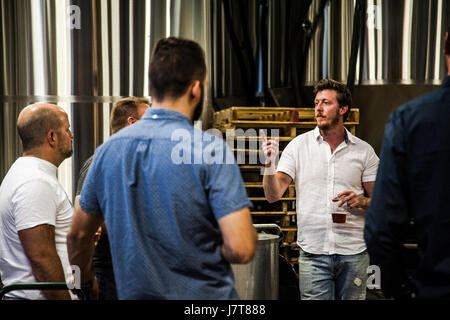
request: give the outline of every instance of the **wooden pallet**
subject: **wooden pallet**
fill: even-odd
[[[290,129],[290,135],[285,134],[280,135],[292,138],[298,134],[296,128],[313,129],[316,125],[316,121],[314,115],[314,108],[280,108],[258,107],[240,107],[235,106],[214,113],[213,127],[225,132],[229,129],[230,133],[238,128],[246,129],[251,128],[257,129],[262,128],[275,128]],[[359,123],[359,108],[351,108],[347,120],[344,124],[354,135],[356,127]],[[256,137],[259,133],[252,131],[251,135]]]
[[[315,123],[314,108],[310,107],[296,108],[286,108],[254,107],[240,107],[235,106],[215,112],[215,123],[219,126],[227,126],[230,124],[237,124],[251,122],[265,123],[266,122],[273,122],[285,125],[297,125],[303,123]],[[351,108],[347,120],[349,122],[354,122],[359,123],[359,108]]]
[[[263,183],[261,182],[244,182],[246,189],[259,189],[263,190]],[[291,183],[288,187],[284,195],[283,196],[291,197],[295,197],[295,184],[293,183]]]
[[[288,243],[292,243],[294,240],[297,232],[297,228],[295,227],[282,227],[281,230],[287,234],[287,238],[286,235],[284,241]]]

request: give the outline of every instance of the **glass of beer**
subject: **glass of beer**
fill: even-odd
[[[346,203],[345,203],[340,206],[337,205],[341,202],[341,199],[337,198],[338,200],[334,200],[336,199],[335,197],[333,200],[332,213],[331,211],[332,217],[332,219],[334,223],[344,223],[346,222],[346,218],[348,213],[346,209]]]

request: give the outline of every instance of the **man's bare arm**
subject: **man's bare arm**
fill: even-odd
[[[276,172],[278,173],[264,175],[263,182],[264,192],[268,202],[272,203],[280,200],[283,195],[292,181],[292,179],[289,175],[282,172]]]
[[[364,182],[363,185],[364,188],[368,194],[368,197],[366,197],[366,210],[368,210],[370,206],[371,201],[374,188],[375,182],[376,181],[372,181],[368,182]]]
[[[275,161],[279,153],[279,139],[277,138],[268,140],[264,130],[260,130],[260,134],[262,141],[262,151],[266,159],[265,168],[263,179],[263,184],[265,195],[269,203],[275,202],[279,200],[282,196],[292,181],[292,178],[288,175],[282,172],[276,172],[276,167]]]
[[[218,222],[224,241],[221,250],[224,257],[229,263],[245,264],[251,261],[255,253],[257,242],[257,235],[252,223],[249,209],[245,208],[227,215],[219,219]]]
[[[95,237],[96,232],[103,221],[103,216],[96,214],[89,214],[83,211],[79,204],[79,195],[75,199],[75,211],[67,238],[67,245],[70,264],[79,266],[81,273],[81,285],[82,287],[88,284],[92,284],[95,285],[95,277],[93,267],[93,261]],[[94,291],[94,299],[96,293]]]
[[[44,224],[31,228],[20,230],[18,233],[23,249],[31,264],[32,270],[37,282],[65,282],[65,275],[61,261],[57,253],[55,241],[55,226]],[[71,298],[68,290],[44,290],[43,292],[47,299],[54,300],[70,300]]]

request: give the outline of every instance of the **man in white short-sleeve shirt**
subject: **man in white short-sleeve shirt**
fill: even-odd
[[[265,174],[263,180],[265,194],[269,202],[274,202],[280,199],[291,182],[295,181],[298,234],[297,242],[300,247],[299,268],[301,299],[365,299],[367,272],[369,261],[363,236],[365,213],[369,206],[378,166],[379,159],[370,145],[350,133],[343,125],[351,105],[351,94],[344,84],[328,79],[323,79],[317,83],[314,90],[315,96],[315,117],[318,125],[315,129],[298,136],[289,143],[284,150],[276,168],[275,161],[278,151],[278,139],[268,140],[264,137],[263,148],[267,161]],[[342,210],[346,213],[346,223],[334,223],[331,212]]]
[[[17,126],[23,147],[23,156],[16,160],[9,170],[0,187],[0,272],[4,285],[27,282],[66,282],[70,280],[71,274],[67,251],[66,236],[69,229],[73,213],[72,205],[57,179],[57,168],[64,160],[72,155],[72,141],[73,137],[67,115],[61,107],[47,104],[34,104],[23,109],[18,117]],[[70,299],[74,296],[67,290],[17,290],[6,293],[6,299]]]

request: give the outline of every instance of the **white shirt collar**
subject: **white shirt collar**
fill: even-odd
[[[345,141],[348,145],[349,142],[353,144],[356,144],[356,139],[354,139],[354,136],[344,127],[346,135],[345,137]],[[315,137],[317,142],[319,142],[323,141],[323,137],[321,135],[320,130],[317,125],[313,131],[314,133],[314,137]]]

